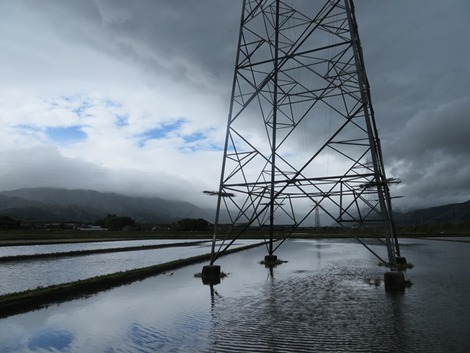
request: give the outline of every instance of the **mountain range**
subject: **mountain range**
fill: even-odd
[[[0,192],[0,215],[7,216],[16,219],[55,222],[92,222],[104,218],[109,214],[131,217],[139,223],[170,224],[184,218],[203,218],[212,222],[213,215],[211,211],[200,208],[188,202],[168,200],[155,197],[138,197],[128,196],[112,193],[104,193],[91,190],[71,190],[55,188],[25,188],[16,190]]]
[[[109,214],[131,217],[138,223],[169,224],[185,218],[202,218],[213,223],[214,211],[200,208],[188,202],[169,200],[153,197],[139,197],[127,196],[114,193],[104,193],[91,190],[71,190],[55,188],[24,188],[15,190],[0,192],[0,216],[8,216],[14,219],[54,222],[92,222],[104,218]],[[414,225],[465,222],[470,222],[470,201],[452,204],[404,212],[394,212],[395,222],[398,226],[410,226]]]
[[[466,222],[470,222],[470,200],[462,203],[448,204],[429,208],[421,209],[405,212],[394,212],[395,223],[399,226],[409,226],[425,224],[442,224]]]

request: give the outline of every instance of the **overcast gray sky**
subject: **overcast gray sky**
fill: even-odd
[[[217,189],[220,170],[242,0],[79,0],[0,0],[0,190],[39,186],[82,188],[142,195],[172,197],[212,208],[215,199],[202,196],[202,190]],[[393,194],[405,196],[394,201],[397,208],[424,207],[469,200],[470,192],[470,40],[470,0],[396,0],[392,1],[356,0],[356,11],[388,177],[398,177],[404,181],[393,189]]]

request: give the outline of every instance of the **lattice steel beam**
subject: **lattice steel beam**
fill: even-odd
[[[268,252],[271,256],[283,241],[301,225],[313,220],[321,212],[325,218],[321,221],[343,227],[352,225],[368,228],[386,239],[388,261],[394,266],[396,257],[400,255],[394,228],[389,191],[376,124],[352,0],[305,1],[261,0],[245,0],[243,5],[219,190],[213,193],[218,197],[211,265],[241,235],[250,228],[267,229],[265,236]],[[275,234],[282,224],[283,235]],[[281,242],[274,246],[275,238],[281,238]],[[224,240],[217,248],[215,240]]]

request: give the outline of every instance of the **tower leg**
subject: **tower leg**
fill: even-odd
[[[270,254],[271,255],[266,255],[264,260],[266,264],[267,263],[276,263],[278,258],[276,257],[278,256],[274,255]]]
[[[406,282],[403,273],[399,271],[389,271],[384,274],[384,278],[385,290],[388,291],[400,291],[404,290],[406,286]]]
[[[202,272],[201,274],[202,280],[204,284],[210,284],[212,285],[220,283],[221,275],[221,267],[218,265],[205,265],[207,266],[203,266]]]
[[[405,257],[399,256],[397,256],[396,259],[396,264],[399,265],[405,266],[407,265],[407,261]]]

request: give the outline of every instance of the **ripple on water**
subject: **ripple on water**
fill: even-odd
[[[5,319],[0,322],[0,352],[29,352],[33,351],[96,352],[257,352],[456,352],[463,353],[470,352],[470,342],[468,334],[470,307],[468,303],[469,282],[465,280],[470,263],[467,244],[422,240],[419,246],[409,246],[405,255],[418,265],[405,275],[416,284],[401,294],[386,293],[382,283],[378,286],[366,284],[364,278],[383,278],[383,268],[378,266],[375,258],[359,246],[341,241],[337,246],[331,241],[332,247],[319,256],[303,250],[317,243],[286,242],[282,255],[288,262],[270,271],[258,263],[264,254],[264,249],[255,249],[221,258],[223,269],[229,269],[231,275],[211,291],[194,278],[194,273],[200,270],[200,264],[177,270],[172,276],[158,276],[79,301],[74,301],[34,312]]]
[[[338,271],[338,267],[328,268],[321,272],[281,279],[271,278],[260,289],[262,295],[250,295],[233,298],[225,298],[223,305],[215,305],[214,310],[220,322],[211,332],[211,338],[216,352],[314,352],[318,351],[339,352],[387,352],[400,351],[403,347],[401,339],[399,346],[396,336],[390,334],[394,329],[391,325],[392,320],[387,320],[387,316],[393,315],[383,293],[383,288],[377,289],[364,283],[362,279],[363,273],[350,263]]]

